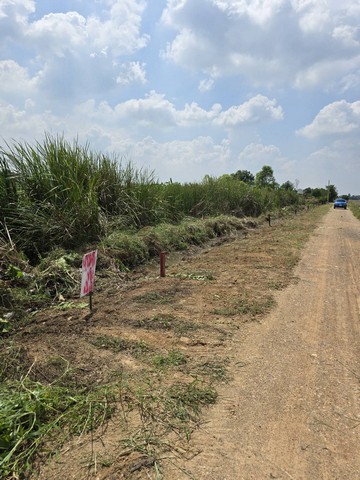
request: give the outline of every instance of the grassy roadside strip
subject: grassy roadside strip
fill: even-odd
[[[97,277],[106,277],[130,270],[148,262],[162,251],[185,251],[192,246],[201,246],[211,239],[231,235],[257,227],[258,223],[255,219],[222,215],[217,217],[202,219],[186,218],[179,225],[165,224],[144,228],[139,231],[116,231],[106,237],[97,245],[88,245],[77,251],[67,251],[63,249],[56,249],[42,259],[38,265],[33,266],[11,245],[0,241],[0,335],[15,332],[19,326],[23,326],[31,317],[34,312],[50,306],[61,306],[58,300],[76,298],[79,290],[80,277],[79,272],[83,253],[98,247]]]
[[[358,200],[350,200],[348,204],[350,209],[356,218],[360,220],[360,201]]]
[[[72,375],[77,365],[64,365],[64,372],[55,383],[45,385],[31,379],[31,368],[24,370],[24,358],[9,338],[5,338],[1,346],[7,351],[1,358],[0,410],[5,414],[0,419],[0,478],[28,478],[35,458],[46,458],[58,450],[65,441],[73,435],[85,435],[104,426],[111,415],[116,412],[124,417],[123,430],[118,433],[119,439],[129,455],[135,451],[143,457],[156,472],[157,478],[161,478],[161,458],[165,452],[176,448],[179,443],[184,449],[193,430],[198,426],[204,408],[214,403],[217,397],[216,389],[218,382],[226,381],[227,358],[198,365],[190,350],[184,354],[172,349],[166,354],[159,352],[148,352],[141,346],[147,357],[137,375],[128,378],[121,373],[108,384],[102,384],[102,378],[98,379],[101,386],[96,389],[87,384],[80,391]],[[248,286],[247,302],[253,306],[258,300],[259,294],[269,296],[274,290],[285,286],[284,271],[287,283],[291,281],[291,270],[300,258],[302,248],[322,217],[328,210],[328,206],[322,206],[292,217],[281,219],[274,227],[262,229],[244,240],[244,255],[250,256],[266,251],[268,259],[266,265],[259,264],[255,275],[253,265],[245,265],[243,275]],[[98,348],[118,349],[127,347],[130,355],[139,355],[139,349],[119,341],[109,340],[108,345],[102,337]],[[116,455],[109,452],[102,465],[109,468],[116,463]],[[248,313],[242,304],[233,321],[241,324],[242,316]],[[92,466],[89,473],[95,478],[97,473]],[[166,325],[170,332],[174,328],[170,321]],[[249,312],[260,317],[264,312]],[[197,327],[196,334],[200,333],[201,326]],[[60,430],[68,436],[57,434]],[[271,283],[269,276],[271,270]]]

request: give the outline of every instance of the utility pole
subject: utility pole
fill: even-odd
[[[327,197],[327,203],[329,203],[330,199],[330,180],[328,180],[328,184],[327,191],[328,192]]]

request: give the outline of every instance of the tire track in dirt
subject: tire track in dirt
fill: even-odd
[[[209,413],[203,426],[193,437],[194,452],[197,448],[202,452],[184,465],[189,475],[170,465],[166,467],[165,478],[182,480],[189,477],[198,480],[262,479],[331,480],[360,479],[360,458],[358,451],[360,440],[360,323],[359,306],[360,264],[358,253],[360,244],[360,224],[349,211],[340,212],[331,210],[309,241],[296,271],[298,282],[278,294],[278,307],[259,324],[247,325],[239,337],[234,337],[230,352],[235,358],[232,383],[222,388],[220,401]]]

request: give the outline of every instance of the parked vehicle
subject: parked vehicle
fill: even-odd
[[[340,208],[347,209],[347,201],[345,199],[341,198],[337,198],[334,202],[334,209],[336,208]]]

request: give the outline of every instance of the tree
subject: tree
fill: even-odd
[[[327,190],[328,188],[328,198],[329,202],[333,202],[338,196],[338,193],[336,187],[333,185],[328,185]]]
[[[313,197],[320,199],[320,198],[325,196],[326,195],[326,191],[325,189],[316,187],[317,188],[312,189],[312,193],[311,191]]]
[[[281,191],[282,190],[291,191],[295,191],[295,187],[293,183],[288,180],[280,186]]]
[[[249,171],[245,170],[239,170],[235,173],[231,174],[233,178],[234,178],[248,184],[252,185],[254,182],[255,178],[253,174]]]
[[[260,171],[256,174],[255,179],[255,185],[258,187],[266,187],[274,189],[276,186],[276,181],[274,175],[273,170],[270,166],[266,165],[264,165]]]

